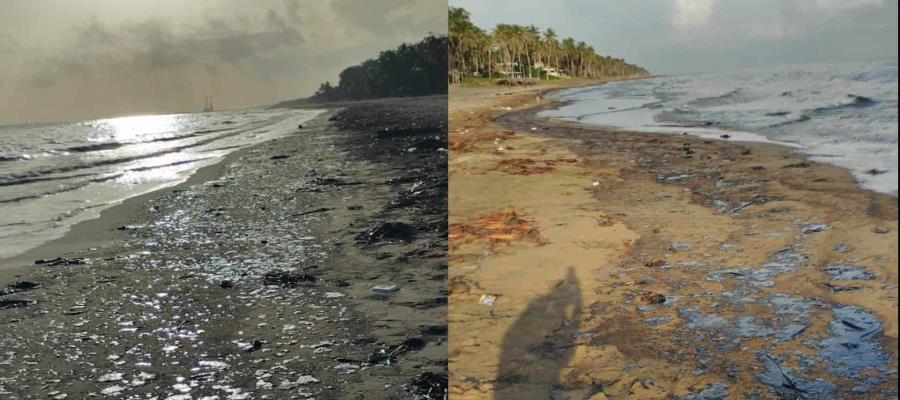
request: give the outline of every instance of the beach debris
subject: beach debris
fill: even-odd
[[[890,229],[882,227],[875,227],[871,229],[872,232],[878,234],[886,234],[890,232]]]
[[[400,288],[400,286],[395,284],[381,284],[383,285],[378,285],[371,288],[370,291],[377,294],[389,294],[397,292]]]
[[[84,305],[76,305],[70,307],[66,310],[61,313],[61,314],[66,315],[75,315],[82,314],[86,312],[87,312],[87,307]]]
[[[667,175],[661,175],[657,177],[657,183],[676,183],[691,177],[692,175],[684,173],[676,173],[671,175],[665,176]]]
[[[325,298],[338,298],[345,297],[345,294],[338,292],[327,292],[324,294]]]
[[[812,225],[804,226],[803,231],[804,234],[808,234],[822,232],[828,229],[828,226],[824,224],[816,224]]]
[[[21,292],[30,291],[41,287],[42,285],[38,283],[26,281],[16,281],[8,285],[0,290],[0,296],[12,294]]]
[[[653,292],[644,292],[641,297],[644,301],[650,304],[661,304],[666,302],[666,296],[662,294]]]
[[[789,164],[782,167],[783,168],[808,168],[812,166],[813,165],[808,162],[804,161],[802,162]]]
[[[300,216],[317,213],[329,211],[333,210],[335,208],[323,207],[305,211],[299,213],[291,214],[291,216]]]
[[[0,310],[6,309],[19,308],[23,308],[35,303],[35,301],[29,300],[0,300]]]
[[[497,298],[495,295],[482,294],[479,299],[479,304],[485,305],[491,307],[495,306],[495,305]]]
[[[263,346],[263,341],[256,339],[250,342],[236,342],[237,347],[244,351],[249,352],[254,352],[260,350]]]
[[[425,399],[431,400],[446,399],[448,395],[448,376],[445,374],[439,374],[432,372],[423,372],[415,377],[411,383],[411,390],[417,395]]]
[[[293,287],[303,283],[316,281],[316,277],[310,274],[280,270],[274,270],[265,273],[262,277],[264,284],[269,285],[276,285],[286,287]]]
[[[274,155],[269,158],[271,160],[277,160],[286,159],[290,157],[289,155]]]
[[[729,214],[734,214],[751,205],[756,204],[763,204],[771,200],[780,200],[780,198],[776,199],[770,199],[769,197],[762,195],[754,195],[751,199],[741,203],[739,206],[731,210]]]
[[[77,265],[81,265],[85,264],[89,261],[83,257],[78,257],[66,259],[59,257],[52,259],[40,259],[35,261],[34,264],[38,265],[57,266]]]
[[[513,211],[507,212],[498,212],[478,217],[468,223],[456,223],[449,226],[448,237],[452,246],[475,241],[487,241],[491,249],[501,243],[508,243],[519,240],[528,240],[540,244],[544,243],[535,224],[534,220],[528,219],[524,213]]]
[[[598,226],[605,227],[613,226],[615,224],[616,220],[612,217],[607,215],[602,215],[604,216],[596,217],[591,217],[597,222]]]

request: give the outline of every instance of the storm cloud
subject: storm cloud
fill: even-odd
[[[391,0],[367,1],[362,8],[358,1],[274,0],[248,2],[232,0],[206,0],[189,2],[129,1],[130,7],[98,1],[72,2],[50,0],[34,1],[12,0],[0,16],[0,52],[3,56],[0,77],[5,89],[0,94],[0,122],[65,120],[128,114],[191,111],[201,107],[203,96],[212,95],[218,108],[234,108],[268,104],[280,100],[308,95],[324,80],[335,81],[341,69],[404,42],[419,41],[426,33],[446,33],[446,3],[432,0]],[[53,11],[37,14],[42,7]]]

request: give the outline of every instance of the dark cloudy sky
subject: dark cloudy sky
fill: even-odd
[[[450,4],[468,9],[476,25],[490,29],[500,22],[554,27],[560,36],[570,36],[593,45],[600,52],[631,60],[659,74],[697,72],[773,64],[852,60],[897,57],[898,0],[557,0],[450,0]]]
[[[186,111],[202,108],[204,95],[212,95],[218,108],[246,107],[309,95],[326,79],[334,82],[342,69],[405,42],[416,42],[430,32],[446,34],[446,2],[441,0],[133,0],[3,0],[0,12],[0,123],[70,120],[109,116]]]

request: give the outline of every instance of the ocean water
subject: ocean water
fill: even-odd
[[[296,126],[320,114],[321,110],[258,110],[136,116],[63,123],[0,126],[0,258],[10,257],[63,235],[74,223],[97,217],[100,211],[131,197],[183,182],[197,169],[214,163],[232,151],[298,131]]]
[[[544,111],[538,115],[587,124],[609,126],[630,130],[680,134],[684,132],[699,136],[719,139],[722,134],[730,134],[729,140],[773,142],[791,146],[809,155],[812,160],[832,164],[849,169],[863,188],[898,196],[898,60],[894,59],[864,62],[822,63],[779,66],[677,76],[667,76],[567,90],[557,94],[556,99],[568,102],[559,109]]]

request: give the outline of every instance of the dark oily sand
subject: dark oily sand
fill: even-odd
[[[446,96],[356,104],[320,117],[293,135],[234,153],[223,161],[221,177],[168,189],[140,204],[126,222],[109,227],[113,239],[72,254],[47,254],[39,265],[23,265],[8,282],[0,282],[0,399],[158,398],[293,399],[443,398],[446,387],[446,154],[428,143],[446,142]],[[405,223],[415,234],[398,241],[383,235],[359,244],[356,237],[386,223]],[[392,283],[401,287],[388,298],[374,296],[369,288]],[[397,136],[380,137],[386,126],[398,130]],[[415,122],[416,131],[403,130]]]
[[[693,394],[682,397],[682,400],[721,400],[726,398],[728,394],[728,385],[723,383],[717,382],[711,385],[707,388],[696,394]]]
[[[769,386],[772,392],[780,398],[797,399],[830,399],[835,397],[837,389],[834,384],[828,382],[818,381],[808,382],[798,377],[794,376],[790,370],[782,366],[779,360],[772,356],[766,353],[760,353],[759,358],[765,369],[758,376],[761,382]]]
[[[829,332],[832,336],[821,343],[821,349],[822,357],[828,361],[828,371],[834,374],[849,377],[854,377],[866,370],[870,369],[885,372],[889,372],[890,357],[883,352],[881,344],[877,339],[882,330],[882,325],[879,320],[869,313],[852,306],[841,306],[832,310],[832,320],[829,325]]]
[[[596,172],[584,178],[584,190],[590,191],[598,202],[583,209],[611,215],[642,236],[618,264],[599,267],[592,287],[598,298],[580,324],[591,338],[583,343],[590,349],[614,347],[621,357],[596,358],[581,362],[585,369],[565,372],[575,377],[602,377],[602,387],[588,386],[585,379],[562,382],[561,389],[600,391],[608,398],[645,398],[830,399],[897,399],[896,319],[884,311],[896,310],[896,257],[889,242],[877,238],[893,231],[880,225],[896,225],[896,199],[859,190],[848,172],[803,160],[801,156],[771,146],[615,131],[546,120],[533,116],[539,109],[557,106],[549,104],[500,115],[495,122],[511,135],[540,135],[546,149],[561,147],[578,154],[580,163]]]
[[[844,281],[851,280],[871,280],[875,279],[875,275],[863,269],[840,265],[828,268],[824,271],[829,274],[834,280]]]

